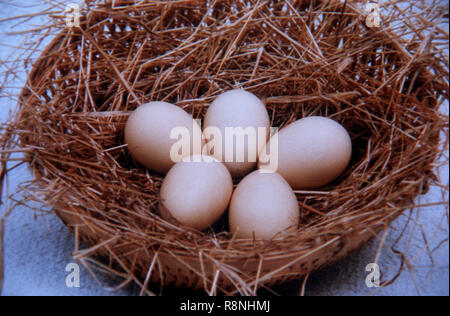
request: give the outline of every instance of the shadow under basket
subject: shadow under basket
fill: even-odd
[[[68,28],[61,22],[58,33],[36,61],[20,97],[18,114],[11,124],[8,135],[26,150],[26,157],[36,179],[27,185],[28,197],[50,206],[76,236],[75,257],[133,282],[149,295],[148,284],[155,283],[207,290],[209,294],[252,295],[259,287],[302,277],[343,258],[366,243],[406,210],[414,207],[415,198],[438,180],[434,173],[435,163],[442,153],[441,136],[448,135],[448,119],[439,112],[440,102],[448,96],[447,66],[433,37],[442,36],[430,11],[418,1],[401,11],[390,3],[382,10],[390,10],[378,28],[368,26],[360,4],[354,1],[233,1],[223,1],[99,1],[83,8],[79,27]],[[129,112],[145,102],[161,100],[176,104],[201,120],[209,104],[219,93],[233,88],[244,88],[261,98],[267,107],[273,126],[282,127],[298,119],[312,115],[327,116],[341,123],[350,133],[353,143],[352,161],[343,175],[333,183],[319,191],[296,193],[302,214],[299,231],[277,241],[235,240],[226,230],[226,221],[203,233],[166,222],[157,215],[159,190],[164,176],[145,169],[131,159],[124,144],[123,131]],[[411,14],[420,9],[423,14]]]

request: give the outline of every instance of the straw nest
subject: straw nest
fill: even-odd
[[[375,236],[405,210],[414,207],[415,197],[427,191],[428,186],[439,182],[434,174],[436,160],[444,150],[441,143],[448,134],[448,117],[438,112],[442,101],[448,97],[448,70],[442,48],[448,44],[448,34],[437,26],[442,14],[437,6],[430,7],[421,2],[386,1],[381,8],[382,22],[381,27],[369,27],[361,3],[353,1],[200,1],[179,0],[175,1],[88,1],[82,11],[79,27],[66,27],[61,18],[57,24],[59,32],[35,63],[20,97],[18,114],[3,131],[2,147],[3,166],[12,152],[23,151],[36,179],[26,184],[27,198],[51,207],[74,232],[76,239],[75,257],[124,278],[139,285],[144,293],[151,294],[148,285],[155,282],[204,289],[211,294],[254,294],[259,287],[301,277],[343,258]],[[312,115],[328,116],[344,125],[351,135],[354,147],[351,164],[344,174],[331,185],[314,192],[296,191],[302,214],[299,231],[280,241],[241,241],[228,234],[226,221],[222,220],[207,232],[199,232],[164,221],[156,214],[160,186],[164,176],[145,169],[131,159],[123,140],[124,125],[130,112],[141,104],[153,100],[173,102],[201,120],[211,100],[223,91],[237,87],[247,89],[261,98],[267,106],[273,126],[282,127],[300,118]]]

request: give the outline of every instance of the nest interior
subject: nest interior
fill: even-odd
[[[435,182],[434,163],[440,152],[441,132],[448,136],[448,119],[439,112],[440,102],[448,96],[448,68],[432,38],[446,36],[429,20],[437,14],[419,2],[385,17],[381,28],[369,28],[357,1],[234,1],[108,1],[86,2],[79,27],[61,26],[58,34],[35,63],[20,97],[18,114],[6,133],[6,145],[23,148],[36,179],[26,186],[32,198],[52,207],[86,248],[75,250],[75,256],[136,283],[147,293],[150,281],[204,289],[209,293],[252,294],[261,286],[304,276],[347,255],[385,228],[406,209],[413,207],[415,198]],[[341,123],[350,133],[353,143],[352,161],[345,173],[333,183],[317,192],[296,192],[303,213],[299,230],[280,241],[236,241],[227,233],[225,219],[207,232],[197,232],[162,220],[156,213],[160,186],[164,176],[145,169],[131,159],[123,142],[123,129],[130,111],[147,101],[160,100],[174,103],[201,120],[210,102],[219,94],[233,88],[244,88],[261,98],[267,106],[273,126],[282,127],[298,119],[312,115],[327,116]],[[410,22],[395,27],[395,21]],[[411,14],[420,7],[421,15]]]

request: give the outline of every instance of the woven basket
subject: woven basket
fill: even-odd
[[[438,32],[429,12],[418,3],[402,11],[391,4],[385,6],[392,14],[385,17],[380,28],[369,28],[360,3],[352,1],[231,1],[98,1],[83,8],[79,27],[61,27],[59,32],[35,63],[20,97],[19,112],[10,129],[9,139],[17,137],[36,178],[27,188],[34,199],[49,205],[75,234],[77,243],[86,247],[75,249],[75,257],[136,283],[148,293],[148,284],[156,282],[206,290],[210,294],[255,294],[258,288],[301,277],[337,261],[363,245],[385,228],[405,210],[414,206],[415,197],[427,191],[429,185],[437,181],[434,175],[434,163],[440,152],[440,132],[448,133],[448,120],[438,112],[442,99],[448,96],[447,67],[432,39]],[[344,125],[351,135],[354,147],[351,164],[342,176],[330,185],[316,192],[296,191],[302,212],[300,230],[281,241],[235,241],[228,232],[225,218],[207,232],[199,232],[165,222],[156,213],[160,186],[164,176],[145,169],[131,159],[123,142],[123,130],[129,113],[141,104],[154,100],[162,100],[174,103],[201,119],[211,101],[221,92],[237,87],[247,89],[262,99],[266,105],[274,126],[282,127],[300,118],[311,115],[329,116]],[[411,15],[420,8],[423,15]]]

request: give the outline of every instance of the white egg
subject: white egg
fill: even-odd
[[[142,165],[150,169],[161,173],[165,173],[176,163],[186,156],[202,153],[202,133],[200,127],[190,114],[189,114],[182,109],[172,104],[164,102],[151,102],[138,107],[130,116],[127,122],[125,130],[125,141],[132,156]],[[177,134],[180,130],[185,133]],[[184,139],[181,135],[185,135]]]
[[[260,154],[259,168],[272,170],[277,172],[284,177],[294,190],[310,189],[318,188],[327,184],[334,180],[345,170],[351,159],[352,147],[351,139],[348,133],[344,127],[335,121],[325,117],[312,116],[297,121],[280,130],[277,134],[272,137]],[[274,146],[277,142],[278,147]]]
[[[226,167],[219,161],[213,157],[209,156],[194,156],[182,158],[184,159],[175,165],[168,173],[163,182],[160,193],[161,200],[160,205],[160,211],[162,216],[169,220],[174,220],[186,226],[200,230],[204,230],[215,223],[227,209],[233,190],[233,184],[231,176]]]
[[[252,239],[254,235],[256,239],[270,240],[280,233],[289,229],[297,230],[300,216],[299,205],[295,195],[288,183],[278,173],[268,173],[259,171],[255,171],[244,178],[236,188],[231,200],[229,210],[229,223],[231,233],[239,238],[246,239]]]
[[[265,105],[253,94],[244,90],[233,90],[221,94],[209,107],[205,117],[203,134],[207,142],[208,153],[216,157],[224,163],[233,177],[242,177],[256,167],[257,163],[258,154],[266,142],[270,134],[270,119]],[[211,132],[219,132],[218,137],[217,135]]]

